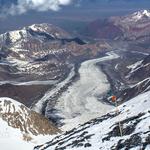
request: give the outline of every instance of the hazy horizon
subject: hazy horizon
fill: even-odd
[[[1,9],[0,14],[1,18],[0,19],[0,33],[3,33],[8,31],[17,29],[26,26],[37,23],[51,23],[55,25],[57,25],[65,29],[68,29],[68,26],[73,26],[73,28],[79,28],[87,22],[94,21],[92,20],[106,18],[112,16],[119,16],[131,13],[140,10],[145,9],[149,9],[150,7],[150,1],[146,0],[142,1],[138,0],[138,2],[134,0],[129,1],[127,0],[101,0],[103,1],[95,0],[75,0],[71,3],[66,6],[60,5],[60,10],[55,11],[51,10],[51,5],[49,9],[47,8],[43,11],[38,10],[40,5],[38,6],[37,10],[33,9],[34,10],[26,8],[27,9],[25,13],[19,14],[13,14],[12,15],[12,10],[10,10],[10,5],[14,4],[18,5],[16,0],[11,0],[3,1],[5,0],[0,0],[0,8],[6,8],[4,9],[8,14],[4,16],[4,14],[3,9]],[[45,7],[45,2],[43,5],[41,2],[41,7]],[[66,1],[70,1],[68,0],[63,0]],[[52,1],[54,0],[50,0],[48,1]],[[8,13],[10,11],[11,11],[11,13]]]

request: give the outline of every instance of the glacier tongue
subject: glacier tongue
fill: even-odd
[[[73,128],[79,124],[81,124],[91,119],[102,115],[106,113],[111,109],[114,107],[109,105],[102,102],[98,101],[98,97],[107,92],[110,88],[110,84],[108,83],[106,75],[96,66],[96,63],[109,60],[118,58],[119,56],[116,54],[111,52],[106,55],[109,55],[101,58],[86,61],[82,63],[80,69],[79,67],[79,71],[80,79],[78,80],[69,87],[58,99],[55,108],[58,111],[55,113],[56,117],[59,116],[64,119],[60,122],[64,124],[61,129],[66,131]],[[46,111],[46,115],[48,118],[51,112],[49,106],[50,104],[51,106],[51,102],[50,100],[48,105],[47,106]]]

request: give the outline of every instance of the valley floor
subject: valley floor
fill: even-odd
[[[50,107],[49,106],[53,105],[53,101],[50,98],[54,97],[52,96],[58,94],[60,89],[62,89],[72,78],[74,74],[73,69],[72,71],[68,77],[68,78],[63,81],[63,82],[58,84],[53,90],[47,92],[43,98],[35,105],[34,110],[39,111],[41,111],[42,106],[45,101],[49,100],[49,101],[46,108],[45,114],[49,119],[51,115],[57,117],[54,119],[58,120],[56,119],[62,118],[60,123],[64,125],[60,128],[64,131],[71,129],[75,127],[80,124],[84,123],[89,120],[102,115],[106,113],[114,107],[103,102],[103,100],[98,100],[100,96],[101,96],[106,93],[107,93],[110,88],[110,84],[107,79],[107,77],[100,69],[96,64],[102,62],[118,58],[119,56],[113,52],[109,52],[106,56],[99,58],[85,61],[81,65],[78,72],[79,72],[79,79],[71,84],[66,91],[63,92],[58,98],[54,108]]]

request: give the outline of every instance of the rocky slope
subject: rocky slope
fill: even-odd
[[[20,150],[18,149],[27,150],[32,150],[34,146],[38,143],[44,142],[48,141],[46,139],[52,137],[60,132],[60,130],[53,125],[50,121],[43,116],[31,110],[24,105],[12,99],[4,97],[2,98],[1,96],[0,101],[0,141],[1,149],[6,150],[11,150],[9,149],[16,150]]]
[[[150,128],[149,124],[150,120],[150,107],[149,109],[150,101],[150,92],[148,92],[138,96],[119,106],[119,110],[117,114],[115,109],[114,110],[107,114],[99,118],[94,119],[86,123],[81,125],[70,131],[68,131],[61,135],[54,138],[54,139],[47,143],[39,146],[35,146],[35,150],[43,149],[41,150],[63,150],[67,149],[78,150],[87,149],[92,150],[96,150],[100,149],[105,150],[110,149],[114,150],[133,149],[139,149],[148,150],[150,147]],[[121,125],[122,135],[123,136],[121,136],[119,128],[119,121]]]
[[[118,95],[118,99],[120,102],[121,103],[122,103],[128,100],[129,99],[130,99],[140,94],[145,92],[150,91],[150,78],[147,78],[145,79],[140,82],[138,82],[138,83],[124,89],[125,90],[119,91],[117,95]]]
[[[33,135],[37,136],[37,135],[41,134],[44,135],[51,134],[55,134],[59,132],[59,130],[50,122],[44,117],[37,113],[31,110],[24,105],[12,99],[8,98],[0,98],[0,118],[7,123],[7,125],[14,128],[19,129],[22,134],[28,134],[32,136]]]
[[[148,56],[143,59],[143,60],[136,62],[136,63],[129,66],[128,65],[129,71],[126,77],[127,79],[134,82],[138,82],[143,80],[149,77],[150,77],[150,71],[149,73],[150,67],[150,55],[148,55]]]
[[[123,102],[136,96],[142,93],[146,92],[150,90],[150,66],[150,55],[149,55],[144,58],[144,59],[137,62],[131,65],[127,66],[127,73],[125,77],[127,84],[126,83],[126,88],[118,92],[117,94],[120,102]]]

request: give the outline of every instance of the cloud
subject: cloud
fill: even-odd
[[[11,5],[3,7],[1,10],[1,14],[6,15],[14,15],[23,14],[30,10],[41,11],[46,11],[50,10],[57,11],[61,8],[61,6],[69,5],[73,0],[17,0],[17,3],[12,3]]]

